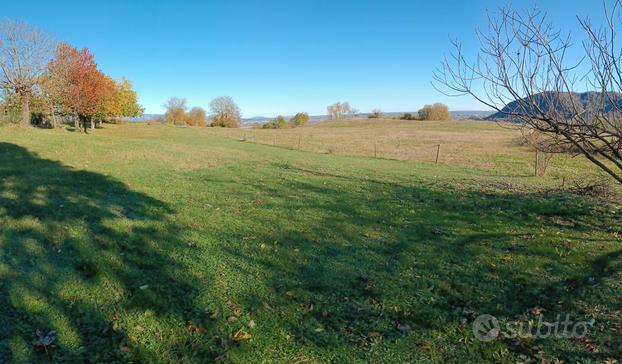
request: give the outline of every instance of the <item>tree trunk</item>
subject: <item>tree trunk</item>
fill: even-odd
[[[21,101],[21,122],[22,126],[26,127],[30,126],[31,123],[30,118],[30,111],[29,106],[30,98],[30,94],[29,92],[25,92],[21,94],[20,93]]]

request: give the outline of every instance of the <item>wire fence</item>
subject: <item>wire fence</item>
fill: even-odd
[[[392,138],[385,136],[372,137],[348,136],[336,134],[328,135],[324,132],[320,134],[314,134],[310,132],[304,132],[245,129],[213,130],[207,129],[209,133],[218,136],[225,137],[241,141],[266,145],[289,149],[318,153],[351,156],[360,156],[387,159],[404,160],[412,160],[439,163],[443,161],[443,151],[442,144],[433,142],[419,143],[411,139],[403,138]]]

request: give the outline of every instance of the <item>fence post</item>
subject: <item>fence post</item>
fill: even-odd
[[[377,141],[378,140],[374,139],[374,158],[377,158]]]
[[[298,150],[302,149],[301,148],[301,135],[299,135],[298,144]]]
[[[437,147],[437,151],[436,156],[435,163],[438,164],[439,157],[440,151],[441,144],[440,146],[440,143]]]
[[[534,176],[537,177],[538,177],[538,170],[539,158],[538,151],[539,150],[535,149],[535,159]]]

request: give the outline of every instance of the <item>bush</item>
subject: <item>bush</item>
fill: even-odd
[[[437,121],[442,120],[452,120],[449,112],[449,108],[445,105],[441,103],[436,103],[432,105],[426,105],[421,109],[420,109],[418,113],[420,119],[425,120],[433,120]]]
[[[262,125],[262,129],[281,129],[287,127],[288,124],[283,116],[279,115],[274,120],[267,122]]]
[[[378,109],[374,109],[371,114],[368,118],[373,119],[378,119],[382,117],[382,111]]]
[[[292,117],[289,121],[290,124],[294,127],[304,126],[308,123],[310,118],[308,114],[304,112],[300,112],[302,113],[298,113]]]

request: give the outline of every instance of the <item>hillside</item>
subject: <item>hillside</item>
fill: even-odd
[[[595,102],[601,97],[600,93],[594,92],[588,92],[567,94],[557,95],[550,92],[548,93],[541,93],[534,96],[534,99],[539,108],[546,110],[553,107],[570,112],[569,106],[563,106],[568,104],[570,97],[577,101],[580,106],[583,110],[598,110],[601,112],[610,113],[616,105],[609,100],[599,103]],[[520,110],[519,103],[514,101],[507,105],[500,111],[485,118],[488,120],[512,120],[510,114],[517,111],[523,113],[527,112],[530,113],[535,110]],[[611,94],[611,100],[618,100],[618,108],[622,107],[622,94]],[[603,105],[601,106],[593,106],[595,105]]]
[[[424,363],[479,362],[514,363],[557,359],[572,362],[622,357],[620,334],[622,298],[620,206],[558,190],[559,174],[540,179],[528,176],[521,166],[528,160],[519,153],[511,160],[486,157],[490,167],[315,153],[240,141],[207,129],[146,125],[108,125],[89,135],[59,130],[0,127],[0,351],[0,362],[211,362],[322,363],[327,362]],[[560,315],[595,323],[583,340],[524,339],[475,340],[471,326],[475,315],[494,314],[501,322],[534,320],[540,311],[550,320]],[[435,140],[448,126],[422,125],[413,138]],[[478,145],[495,139],[495,131],[461,146],[463,154],[479,155]],[[347,124],[326,124],[315,128],[345,135],[366,132]],[[40,343],[48,333],[54,344],[43,349]],[[480,123],[477,128],[498,127],[495,123]],[[469,133],[458,126],[452,133]]]

